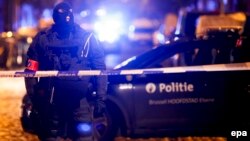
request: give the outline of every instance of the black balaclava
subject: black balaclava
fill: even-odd
[[[62,2],[58,4],[57,4],[53,10],[53,19],[55,24],[54,27],[55,29],[62,38],[69,36],[70,31],[71,31],[74,24],[74,18],[72,8],[70,4],[66,2]]]

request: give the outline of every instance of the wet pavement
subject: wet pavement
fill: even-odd
[[[0,78],[0,141],[39,141],[37,137],[34,135],[27,133],[25,133],[22,129],[20,121],[21,111],[21,100],[26,91],[25,90],[24,81],[23,83],[23,78]],[[134,139],[122,137],[117,137],[115,141],[226,141],[226,139],[222,137],[190,137],[170,138],[166,137],[164,138],[160,138]]]

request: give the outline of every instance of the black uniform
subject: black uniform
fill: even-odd
[[[53,17],[55,24],[49,28],[38,33],[35,37],[27,53],[28,58],[26,67],[26,71],[49,70],[69,71],[88,70],[105,70],[106,68],[104,61],[104,52],[95,36],[91,33],[87,32],[74,23],[74,19],[70,5],[64,2],[59,4],[54,8]],[[74,77],[53,77],[36,79],[37,78],[25,78],[25,82],[27,91],[32,100],[34,108],[38,113],[42,123],[42,127],[38,131],[41,138],[53,136],[67,136],[71,137],[77,135],[73,130],[76,122],[85,122],[80,120],[81,118],[79,113],[85,113],[79,109],[84,105],[80,105],[80,101],[84,99],[87,93],[89,84],[93,77],[88,76],[80,77],[76,76]],[[95,113],[100,114],[105,106],[103,101],[106,93],[107,85],[107,76],[99,76],[94,78],[97,95]],[[55,125],[50,124],[50,119],[54,121],[60,123]]]

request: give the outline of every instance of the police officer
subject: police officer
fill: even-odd
[[[107,87],[107,76],[99,76],[93,77],[87,76],[81,77],[75,76],[73,77],[51,77],[45,78],[43,77],[38,80],[37,78],[25,78],[25,82],[28,95],[31,99],[33,107],[32,114],[39,122],[36,121],[36,132],[41,140],[51,140],[61,138],[69,138],[75,140],[85,136],[77,131],[77,125],[84,122],[89,123],[91,122],[91,114],[88,103],[86,100],[87,95],[90,84],[95,84],[96,92],[96,98],[94,104],[94,116],[101,116],[105,109],[104,101]],[[66,2],[61,2],[54,7],[53,15],[54,24],[49,28],[39,32],[35,37],[27,52],[27,60],[26,71],[51,70],[67,71],[90,70],[105,70],[106,68],[104,61],[104,52],[95,36],[91,33],[87,32],[74,22],[73,12],[70,4]]]

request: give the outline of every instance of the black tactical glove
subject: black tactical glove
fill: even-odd
[[[101,98],[97,98],[94,104],[94,118],[103,117],[104,111],[105,113],[106,106],[104,100]]]

